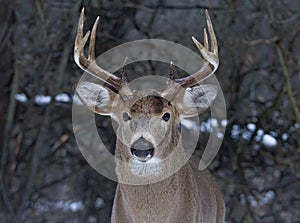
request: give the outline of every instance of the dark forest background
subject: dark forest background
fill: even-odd
[[[97,56],[115,46],[129,41],[146,38],[158,38],[176,42],[186,46],[198,53],[191,40],[191,35],[195,36],[202,42],[202,29],[205,25],[204,8],[209,9],[218,41],[220,53],[220,65],[216,75],[222,87],[225,96],[228,116],[226,134],[220,150],[213,163],[209,167],[221,188],[226,202],[226,222],[261,223],[300,223],[300,111],[300,1],[296,0],[205,0],[201,1],[191,0],[174,1],[168,0],[130,1],[86,0],[79,1],[69,0],[0,0],[0,144],[0,222],[73,222],[109,222],[113,196],[116,184],[97,173],[87,163],[78,149],[72,130],[72,100],[74,86],[83,73],[75,64],[73,58],[73,47],[78,17],[82,7],[85,6],[86,29],[91,28],[93,22],[100,14],[100,24],[97,34],[96,50]],[[168,71],[168,65],[163,73],[158,65],[152,61],[130,66],[128,74],[133,79],[142,73],[159,75]],[[115,136],[107,118],[97,117],[102,139],[113,148]],[[209,133],[204,131],[200,138],[200,147],[206,143]]]

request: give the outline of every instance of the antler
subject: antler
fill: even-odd
[[[120,91],[122,87],[126,86],[126,79],[124,76],[125,70],[123,67],[122,78],[120,78],[98,66],[95,60],[95,43],[96,31],[99,19],[98,16],[92,28],[92,32],[88,31],[83,37],[84,9],[83,7],[78,23],[78,28],[76,37],[75,41],[74,52],[74,59],[78,66],[85,71],[104,81],[113,87],[118,91]],[[176,93],[179,87],[186,88],[197,84],[213,74],[218,67],[219,63],[218,54],[218,49],[216,37],[213,28],[212,23],[207,10],[205,10],[207,24],[208,28],[208,32],[211,40],[211,47],[209,47],[207,32],[204,27],[204,46],[193,37],[191,38],[199,50],[202,56],[205,61],[202,67],[192,75],[183,78],[177,79],[174,78],[174,71],[172,63],[170,73],[171,73],[170,80],[170,84],[167,88],[165,92],[166,95]],[[88,58],[84,54],[84,48],[87,41],[90,38],[88,50]],[[127,86],[125,92],[124,90],[124,94],[130,92]],[[170,88],[171,84],[174,87]],[[208,49],[211,48],[211,51]],[[176,86],[174,86],[174,82]]]
[[[175,83],[178,83],[181,87],[186,88],[193,85],[197,84],[205,79],[214,73],[218,67],[219,63],[218,53],[218,49],[216,37],[214,32],[211,20],[208,13],[208,10],[205,10],[206,19],[209,33],[211,41],[211,51],[209,51],[208,37],[207,36],[206,28],[204,28],[204,46],[199,42],[198,42],[196,38],[192,37],[192,39],[195,44],[199,50],[202,56],[205,61],[202,67],[192,75],[179,79],[175,79]]]
[[[118,91],[122,88],[122,82],[120,78],[110,73],[99,66],[97,64],[95,60],[95,43],[96,31],[99,19],[99,15],[97,18],[93,26],[90,39],[88,51],[88,58],[84,54],[84,48],[87,41],[90,35],[90,30],[83,36],[84,13],[84,7],[81,12],[80,17],[78,23],[77,35],[76,36],[74,50],[74,59],[78,66],[85,71],[98,78],[104,81],[113,87]]]

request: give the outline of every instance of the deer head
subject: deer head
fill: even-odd
[[[181,144],[180,127],[180,120],[185,117],[193,117],[206,110],[217,95],[217,88],[212,85],[199,85],[199,83],[214,73],[219,65],[217,42],[208,12],[206,11],[206,19],[211,43],[209,47],[208,37],[206,29],[204,27],[204,46],[193,37],[191,38],[199,50],[204,60],[203,66],[195,73],[186,77],[176,79],[174,76],[174,68],[171,62],[169,79],[166,84],[165,90],[161,92],[156,90],[135,91],[131,89],[126,79],[124,67],[121,78],[105,70],[96,64],[95,59],[95,42],[96,32],[99,16],[96,20],[91,32],[89,30],[83,37],[83,31],[84,9],[83,9],[80,16],[74,51],[74,58],[79,67],[85,71],[107,83],[110,87],[88,82],[80,82],[76,88],[76,93],[84,105],[97,114],[110,116],[118,123],[117,134],[117,145],[115,154],[117,158],[125,162],[130,163],[132,174],[136,175],[145,176],[158,175],[162,173],[162,161],[171,154],[174,147],[178,146],[182,148]],[[84,49],[90,36],[87,58],[85,55]],[[147,168],[151,164],[151,168]]]

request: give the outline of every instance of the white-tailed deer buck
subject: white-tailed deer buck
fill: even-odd
[[[84,10],[82,10],[79,20],[74,52],[74,58],[79,67],[109,84],[111,88],[90,82],[80,82],[76,88],[76,92],[81,101],[91,110],[98,114],[111,116],[118,124],[115,158],[128,164],[131,168],[127,169],[117,165],[116,172],[119,179],[125,178],[138,182],[129,184],[119,183],[116,190],[111,218],[111,222],[124,223],[203,223],[222,223],[224,219],[225,208],[221,192],[207,170],[200,171],[191,160],[187,161],[185,155],[180,128],[180,118],[196,116],[208,108],[217,95],[217,88],[212,85],[199,85],[200,82],[215,72],[219,64],[217,43],[211,21],[207,11],[206,18],[211,45],[209,43],[206,29],[204,29],[204,46],[193,37],[193,41],[199,50],[204,60],[203,66],[192,75],[178,79],[174,79],[172,63],[170,69],[170,78],[163,93],[156,90],[136,92],[129,88],[124,71],[120,78],[98,66],[95,61],[95,52],[94,48],[97,24],[99,17],[95,22],[91,33],[87,32],[83,37],[83,30]],[[85,56],[84,48],[89,38],[88,57]]]

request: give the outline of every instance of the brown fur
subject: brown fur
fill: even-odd
[[[114,203],[111,222],[116,223],[130,222],[131,223],[182,223],[223,223],[224,217],[225,207],[221,192],[215,183],[210,174],[207,170],[200,171],[190,161],[185,165],[179,171],[170,177],[160,182],[152,184],[138,186],[119,184],[117,188]]]
[[[142,185],[133,185],[119,184],[117,188],[114,203],[111,222],[116,223],[130,222],[135,223],[161,223],[222,223],[224,219],[224,213],[225,207],[221,192],[208,171],[199,171],[197,167],[192,161],[188,161],[178,172],[159,182]],[[179,115],[175,107],[166,100],[156,96],[147,96],[138,100],[130,109],[132,121],[143,119],[143,122],[149,118],[156,116],[161,117],[167,109],[172,115],[172,118],[169,129],[164,140],[156,148],[158,157],[164,158],[168,156],[177,144],[181,150],[180,154],[184,156],[183,148],[181,140],[180,131],[175,127],[178,121]],[[127,162],[132,158],[128,148],[118,140],[116,147],[116,157]],[[123,166],[116,170],[119,179],[126,178],[137,179],[131,175],[130,171],[126,171]],[[175,157],[173,162],[180,161],[182,157]],[[164,168],[162,175],[168,175]],[[164,166],[171,166],[174,164],[170,163]]]
[[[181,132],[177,127],[180,122],[179,111],[175,103],[158,96],[159,92],[152,92],[154,95],[141,97],[132,103],[125,102],[117,95],[109,98],[108,108],[112,108],[113,118],[118,122],[116,150],[115,154],[116,162],[116,172],[120,183],[117,188],[114,203],[111,220],[112,223],[153,223],[151,222],[160,223],[223,223],[225,211],[224,203],[221,192],[207,170],[202,171],[198,170],[197,166],[190,161],[186,162],[187,158],[182,143]],[[161,162],[159,171],[157,175],[134,175],[131,168],[137,163],[132,163],[133,157],[130,151],[130,147],[134,141],[140,137],[144,137],[154,145],[155,149],[154,157],[159,158]],[[166,112],[170,113],[170,118],[166,123],[162,118]],[[131,119],[126,121],[122,119],[125,111]],[[153,166],[146,164],[145,168],[151,173]],[[107,108],[102,106],[100,114],[106,114]],[[98,92],[103,92],[104,87],[99,86]],[[102,95],[114,95],[110,91],[106,89],[108,93]],[[80,89],[90,89],[87,86]],[[80,92],[83,96],[86,92]],[[88,99],[84,103],[89,104]],[[188,107],[183,104],[184,108]],[[94,111],[99,111],[94,108]]]

